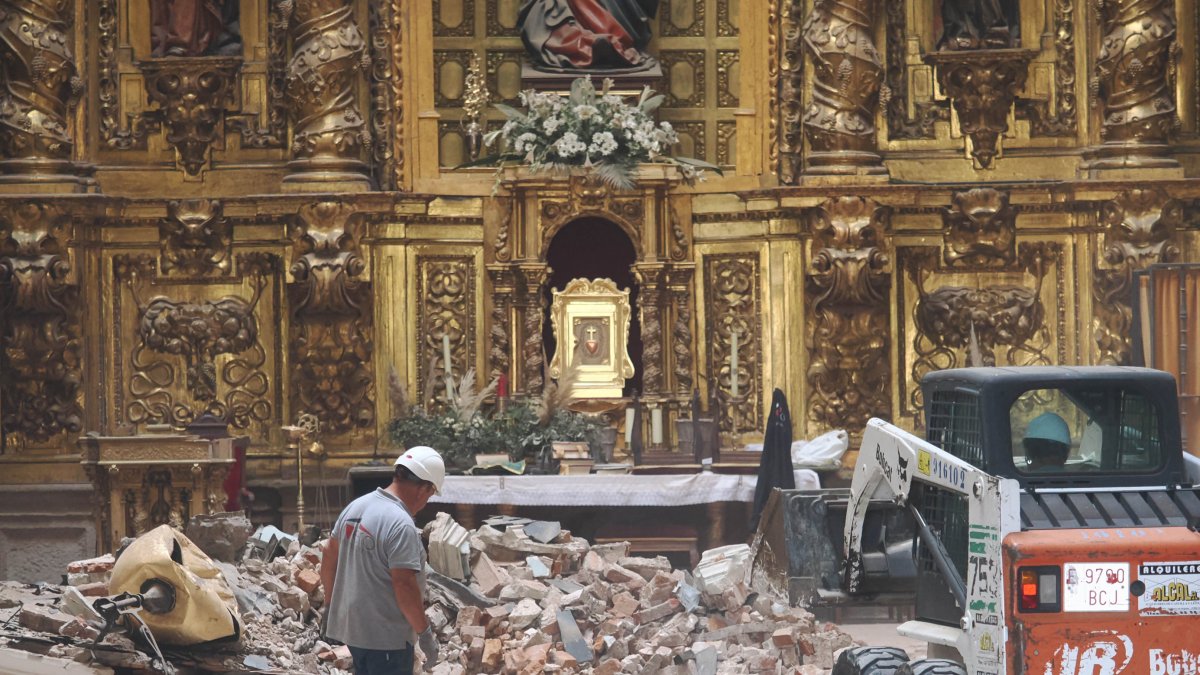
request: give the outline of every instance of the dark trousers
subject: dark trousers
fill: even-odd
[[[377,650],[349,647],[353,660],[356,675],[412,675],[414,670],[414,647],[410,645],[402,650]]]

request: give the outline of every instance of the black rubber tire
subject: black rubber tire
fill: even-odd
[[[896,670],[908,663],[908,655],[903,649],[892,647],[859,647],[845,650],[840,655],[832,671],[832,675],[894,675],[900,671]]]
[[[954,661],[943,659],[921,659],[906,664],[898,669],[895,675],[967,675],[966,667]]]

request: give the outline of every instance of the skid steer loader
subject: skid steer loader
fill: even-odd
[[[878,599],[891,591],[915,592],[915,619],[898,626],[900,634],[929,643],[929,658],[910,662],[904,650],[865,646],[842,652],[833,675],[1034,673],[1044,675],[1200,675],[1200,487],[1200,460],[1182,451],[1175,379],[1162,371],[1122,367],[953,368],[924,377],[925,440],[878,419],[868,422],[850,490],[794,493],[786,510],[791,530],[805,529],[803,542],[775,543],[791,549],[790,591],[812,605]],[[822,545],[841,554],[834,562],[818,555]],[[811,514],[824,515],[829,521],[819,533]]]

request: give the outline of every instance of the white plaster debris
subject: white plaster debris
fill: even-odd
[[[466,560],[461,558],[459,526],[444,515],[427,532],[446,545],[436,567],[471,580],[464,584],[431,580],[430,609],[441,647],[438,675],[568,673],[679,673],[715,675],[738,673],[828,674],[838,650],[851,644],[850,636],[803,609],[789,607],[777,599],[755,596],[745,587],[742,550],[727,548],[706,554],[695,575],[672,568],[666,559],[630,556],[627,543],[593,547],[564,530],[548,543],[531,540],[518,525],[502,531],[486,525],[468,535]],[[212,672],[277,672],[337,675],[353,670],[347,648],[326,643],[318,633],[323,602],[319,578],[321,542],[313,547],[292,545],[287,553],[267,563],[253,557],[220,567],[234,590],[245,626],[239,644],[169,649],[165,656],[176,668]],[[151,657],[122,635],[105,637],[105,650],[89,650],[96,631],[60,610],[61,588],[0,582],[0,625],[11,615],[18,617],[0,628],[0,649],[15,649],[74,661],[87,672],[152,671]],[[103,595],[112,557],[74,563],[70,572],[84,594]],[[49,647],[33,638],[50,633],[72,642]]]

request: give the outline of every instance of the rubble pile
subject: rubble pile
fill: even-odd
[[[592,545],[551,523],[496,517],[475,531],[464,530],[444,514],[427,527],[431,565],[427,613],[441,643],[440,663],[432,670],[439,675],[475,673],[579,673],[614,674],[827,673],[838,650],[851,644],[850,636],[809,613],[748,590],[746,575],[748,547],[736,546],[708,551],[693,573],[673,569],[666,558],[631,557],[627,543]],[[0,582],[0,666],[15,654],[42,659],[65,672],[249,672],[342,674],[353,670],[348,647],[328,644],[319,637],[323,597],[320,579],[321,543],[308,547],[274,528],[248,537],[248,522],[233,516],[187,528],[197,546],[211,557],[235,596],[241,628],[240,639],[186,647],[161,645],[165,669],[145,643],[120,634],[100,635],[103,626],[77,618],[79,606],[110,595],[109,579],[117,554],[70,564],[65,587]]]

